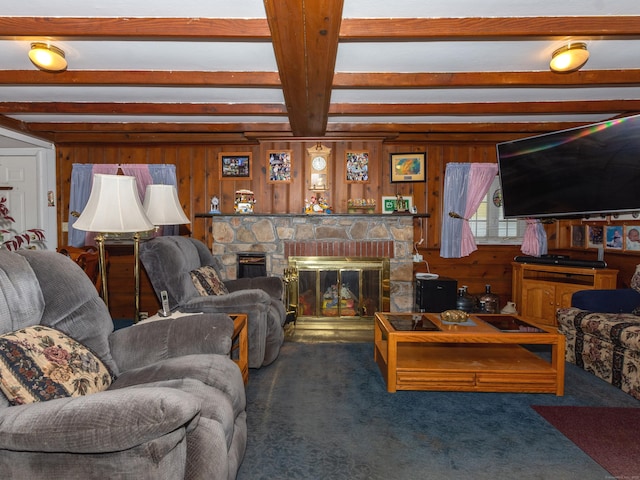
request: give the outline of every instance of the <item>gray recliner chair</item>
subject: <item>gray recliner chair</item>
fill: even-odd
[[[201,295],[194,285],[190,272],[205,266],[211,266],[222,276],[222,264],[201,241],[192,238],[177,236],[161,236],[142,243],[140,247],[140,258],[158,298],[161,291],[167,291],[170,309],[189,312],[246,313],[248,318],[249,368],[257,368],[271,364],[277,357],[284,339],[284,327],[286,315],[283,299],[284,288],[282,279],[278,277],[264,277],[243,278],[222,281],[230,293],[222,295]]]
[[[87,275],[69,258],[56,252],[22,250],[14,253],[0,250],[0,357],[6,377],[0,379],[5,389],[10,373],[34,372],[36,378],[59,382],[60,378],[26,357],[37,345],[64,371],[85,370],[93,373],[96,363],[87,355],[59,346],[63,334],[84,346],[106,366],[111,385],[80,397],[66,391],[45,401],[25,403],[25,396],[11,398],[0,391],[0,477],[14,479],[104,479],[108,478],[163,479],[234,479],[244,455],[247,435],[244,386],[240,369],[229,357],[234,322],[225,314],[194,315],[173,320],[150,322],[115,331],[108,310]],[[53,337],[39,337],[42,326],[54,329]],[[18,335],[33,331],[34,341],[19,340]],[[31,391],[40,393],[39,382]],[[21,378],[26,386],[32,377]]]

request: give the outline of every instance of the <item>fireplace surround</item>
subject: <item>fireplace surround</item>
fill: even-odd
[[[387,258],[389,263],[389,311],[410,312],[414,308],[413,265],[414,224],[416,219],[428,217],[428,214],[341,214],[319,215],[293,214],[229,214],[216,215],[204,213],[195,216],[205,222],[213,240],[211,244],[212,252],[221,258],[225,267],[224,275],[229,279],[237,278],[237,254],[241,252],[260,252],[265,254],[267,275],[282,276],[289,267],[289,257],[344,257],[357,258],[364,257]]]

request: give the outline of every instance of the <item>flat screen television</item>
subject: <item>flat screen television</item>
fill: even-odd
[[[640,114],[585,126],[497,144],[497,153],[504,214],[505,218],[578,217],[640,212]]]

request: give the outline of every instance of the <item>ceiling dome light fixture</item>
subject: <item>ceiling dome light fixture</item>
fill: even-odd
[[[564,73],[570,73],[578,70],[589,60],[589,54],[586,43],[582,42],[574,42],[561,47],[554,51],[550,63],[550,69],[555,72]]]
[[[67,66],[67,62],[65,58],[65,54],[63,50],[53,45],[42,42],[35,42],[31,44],[31,48],[28,55],[34,65],[41,70],[48,72],[60,72],[66,70]]]

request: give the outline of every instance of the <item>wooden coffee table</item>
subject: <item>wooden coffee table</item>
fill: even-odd
[[[400,390],[426,390],[504,392],[554,393],[559,396],[564,395],[564,371],[565,337],[552,327],[532,324],[512,315],[471,315],[467,322],[460,324],[441,322],[439,314],[423,313],[391,313],[377,312],[375,316],[374,339],[374,358],[382,373],[389,392]],[[547,362],[521,345],[551,345],[551,360]]]

